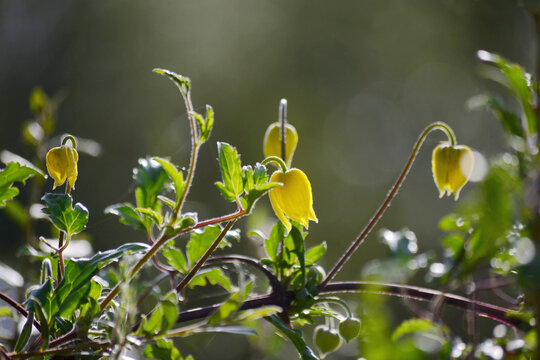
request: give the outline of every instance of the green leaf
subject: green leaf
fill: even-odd
[[[224,325],[222,326],[211,326],[201,327],[196,329],[191,333],[226,333],[238,335],[242,335],[247,336],[245,335],[258,336],[257,332],[253,329],[245,326],[231,325]]]
[[[148,345],[145,349],[143,354],[145,358],[161,360],[184,360],[178,349],[174,345],[172,341],[167,339],[162,338],[158,338],[155,344]]]
[[[266,194],[270,189],[282,185],[278,183],[268,183],[269,176],[267,175],[265,166],[257,162],[254,169],[250,166],[244,166],[242,169],[243,184],[246,195],[241,198],[243,207],[249,212],[259,198]]]
[[[191,84],[191,82],[189,78],[178,74],[172,71],[166,69],[158,68],[154,68],[153,72],[167,77],[175,83],[183,94],[187,94],[190,90]]]
[[[167,185],[169,181],[169,177],[160,163],[150,158],[141,158],[138,162],[139,165],[133,171],[133,177],[138,187],[136,190],[137,207],[144,208],[148,208],[159,211],[161,204],[158,198],[158,196],[165,192]]]
[[[226,200],[231,201],[235,201],[240,194],[244,191],[242,175],[241,163],[239,155],[236,149],[227,143],[218,142],[218,147],[219,161],[223,182],[215,184],[221,191]]]
[[[233,315],[240,307],[244,301],[249,295],[253,286],[253,282],[249,282],[244,288],[230,296],[228,300],[223,304],[212,314],[208,320],[208,325],[215,325],[227,319]]]
[[[510,134],[523,138],[524,136],[520,118],[515,114],[511,112],[504,108],[501,102],[497,99],[493,97],[489,97],[487,101],[488,106],[493,112],[495,116],[501,123],[506,131]]]
[[[210,136],[212,128],[213,128],[214,120],[214,111],[211,105],[206,105],[206,125],[204,131],[201,132],[201,137],[202,141],[206,141]]]
[[[72,234],[76,234],[82,231],[86,226],[89,213],[85,206],[80,203],[75,204],[74,209],[72,206],[72,199],[71,195],[67,194],[46,193],[41,199],[48,205],[43,210],[44,213],[48,214],[51,221],[58,229],[67,232],[67,238],[70,238]]]
[[[270,316],[278,313],[284,310],[281,307],[272,305],[270,306],[265,306],[255,309],[251,309],[239,312],[237,316],[236,316],[234,320],[239,322],[249,320],[255,320]]]
[[[47,348],[49,344],[49,328],[47,325],[47,319],[41,305],[38,301],[35,301],[33,306],[37,320],[40,322],[40,330],[42,338],[41,350],[42,349],[47,349]]]
[[[49,321],[56,316],[64,317],[69,319],[73,317],[74,310],[78,308],[80,304],[85,303],[92,289],[91,280],[98,271],[123,255],[145,251],[149,248],[149,245],[140,243],[126,243],[118,248],[96,253],[91,259],[70,259],[66,264],[64,277],[52,295],[50,309],[44,308],[49,315],[48,317]]]
[[[189,288],[193,288],[197,286],[206,286],[207,284],[214,285],[218,285],[222,286],[225,290],[231,291],[232,287],[232,284],[229,278],[224,273],[222,269],[214,268],[208,269],[200,270],[192,279],[188,284]]]
[[[285,236],[285,232],[286,230],[284,226],[280,221],[272,228],[269,238],[265,240],[264,245],[265,250],[269,257],[275,262],[277,259],[278,251],[280,244],[283,240]]]
[[[12,199],[19,194],[19,189],[12,186],[16,182],[22,182],[24,186],[26,179],[32,176],[43,176],[41,173],[32,168],[25,166],[23,166],[18,163],[11,162],[6,165],[6,167],[0,171],[0,207],[4,207],[8,201]]]
[[[407,320],[401,323],[397,329],[395,329],[392,335],[392,341],[396,342],[404,336],[415,333],[424,332],[428,332],[437,334],[442,337],[443,333],[438,325],[429,320],[425,319],[417,318]]]
[[[135,208],[136,211],[144,216],[148,222],[156,225],[159,226],[163,223],[163,218],[161,214],[161,213],[149,208]]]
[[[172,327],[176,322],[178,314],[177,304],[178,300],[175,292],[173,291],[163,298],[148,318],[144,318],[139,329],[139,333],[145,335],[154,335],[163,333],[172,328]]]
[[[154,157],[153,159],[161,164],[164,170],[172,181],[175,190],[176,198],[176,203],[177,205],[183,194],[186,183],[183,178],[183,174],[182,171],[178,171],[176,167],[171,163],[167,160],[159,157]]]
[[[480,60],[494,65],[503,73],[506,78],[506,82],[501,81],[497,78],[493,77],[492,79],[512,90],[517,99],[520,103],[525,115],[527,122],[527,129],[529,134],[535,134],[537,131],[537,120],[534,108],[537,100],[537,95],[534,89],[535,85],[532,80],[530,75],[520,66],[508,61],[499,55],[482,50],[477,53]]]
[[[266,318],[266,320],[276,327],[276,328],[281,334],[289,339],[293,344],[297,350],[300,355],[302,360],[320,360],[314,353],[307,345],[303,336],[302,332],[291,328],[276,315],[273,315]]]
[[[221,228],[217,225],[204,227],[204,230],[199,230],[193,231],[191,237],[186,246],[187,254],[189,262],[192,266],[201,258],[208,249],[214,240],[218,237],[221,232]]]
[[[169,265],[173,266],[177,270],[181,273],[186,273],[189,269],[186,259],[182,251],[175,247],[171,246],[164,249],[163,252],[164,257],[167,259]]]
[[[135,209],[132,204],[126,203],[119,203],[108,206],[104,211],[106,213],[112,214],[120,217],[119,221],[124,224],[131,226],[136,229],[145,231],[147,230],[146,225],[142,220],[139,213]]]
[[[33,312],[29,312],[24,326],[18,338],[14,348],[14,352],[20,352],[28,342],[29,339],[31,334],[34,318],[34,314]]]
[[[301,271],[303,279],[302,282],[302,287],[305,283],[305,277],[306,273],[305,268],[304,243],[304,238],[302,232],[298,228],[302,225],[293,224],[289,235],[292,239],[294,244],[294,251],[299,261]]]
[[[323,241],[321,244],[311,248],[305,253],[305,260],[306,266],[310,266],[315,264],[322,258],[325,253],[327,249],[327,244]]]

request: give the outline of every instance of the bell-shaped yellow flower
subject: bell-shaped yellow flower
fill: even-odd
[[[451,145],[447,143],[443,143],[434,148],[432,159],[432,169],[435,182],[440,192],[440,197],[453,193],[457,201],[461,189],[468,181],[473,171],[474,157],[472,151],[467,146],[459,145]]]
[[[46,156],[46,164],[49,175],[55,180],[53,189],[65,183],[66,178],[70,189],[74,189],[75,182],[78,175],[77,163],[78,159],[78,153],[74,148],[64,145],[50,149]]]
[[[281,135],[281,127],[279,122],[273,123],[267,128],[264,139],[264,147],[263,149],[265,157],[276,156],[282,158]],[[298,142],[298,134],[294,126],[288,123],[285,125],[286,131],[285,160],[287,166],[291,166],[292,158]]]
[[[309,220],[318,221],[313,209],[313,202],[311,185],[305,173],[298,169],[293,168],[285,172],[279,171],[274,172],[271,177],[270,182],[281,183],[282,186],[273,188],[268,192],[272,207],[276,215],[286,228],[288,233],[292,228],[289,219],[301,223],[304,227],[308,228],[308,224]]]

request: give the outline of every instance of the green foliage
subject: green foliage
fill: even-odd
[[[24,186],[26,179],[32,176],[44,176],[44,174],[33,168],[21,165],[19,163],[11,162],[6,165],[6,167],[0,171],[0,208],[7,205],[5,204],[19,194],[19,189],[13,186],[15,182],[22,182]]]
[[[242,171],[240,157],[236,149],[227,143],[218,142],[218,158],[222,176],[223,182],[216,182],[215,184],[219,189],[226,200],[235,202],[243,191]]]
[[[67,233],[68,240],[71,236],[71,235],[79,233],[85,229],[89,213],[85,206],[78,202],[73,208],[71,195],[67,194],[46,193],[41,199],[48,205],[43,210],[49,217],[50,220],[58,229]]]

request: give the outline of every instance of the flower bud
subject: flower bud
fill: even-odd
[[[339,334],[344,338],[347,343],[359,335],[361,324],[360,320],[354,317],[349,317],[340,322],[339,327]]]
[[[324,325],[320,325],[316,327],[314,334],[314,340],[315,344],[320,351],[324,358],[324,355],[333,351],[340,347],[342,341],[338,333],[335,329],[330,329]]]
[[[291,229],[291,224],[289,219],[300,223],[307,229],[309,220],[318,221],[313,209],[313,202],[311,186],[309,181],[305,173],[298,169],[293,168],[284,173],[278,170],[272,174],[270,182],[281,183],[282,186],[273,188],[268,192],[272,207],[276,215],[286,228],[288,233]]]
[[[266,131],[264,139],[264,157],[276,156],[282,158],[281,133],[281,125],[277,122],[271,124]],[[298,135],[294,126],[288,123],[286,125],[286,133],[285,155],[286,159],[282,159],[286,162],[287,166],[291,165],[293,155],[298,142]]]
[[[55,180],[53,189],[65,183],[67,178],[69,188],[74,190],[78,172],[77,166],[78,154],[74,148],[63,145],[61,146],[50,149],[46,156],[46,164],[49,175]]]
[[[443,143],[434,148],[432,159],[432,170],[435,182],[440,192],[440,197],[454,193],[455,200],[458,199],[461,188],[466,184],[472,173],[474,161],[474,157],[472,151],[467,146],[461,145],[451,145],[447,143]]]

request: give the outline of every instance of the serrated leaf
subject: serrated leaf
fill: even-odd
[[[317,263],[323,256],[327,250],[327,246],[326,242],[323,241],[320,245],[315,246],[306,251],[305,256],[305,262],[306,266],[310,266]]]
[[[210,269],[205,269],[198,272],[192,279],[189,283],[188,287],[193,288],[197,286],[206,286],[207,284],[214,285],[219,285],[230,292],[232,288],[232,284],[229,278],[224,273],[222,269],[216,268],[212,268]]]
[[[136,208],[135,210],[139,213],[143,215],[149,222],[159,226],[163,223],[163,219],[162,215],[158,212],[152,209],[148,208]]]
[[[85,206],[80,203],[75,204],[75,207],[72,207],[72,196],[68,194],[47,193],[41,198],[47,205],[43,210],[49,217],[51,221],[58,229],[66,232],[69,238],[74,234],[78,233],[85,229],[89,213]]]
[[[183,253],[180,249],[173,247],[168,247],[163,250],[163,256],[167,259],[169,265],[173,266],[177,270],[181,273],[186,273],[189,269],[186,259]]]
[[[145,224],[142,220],[139,214],[131,204],[127,203],[119,203],[108,206],[104,211],[106,213],[115,215],[120,217],[119,221],[124,224],[131,226],[136,229],[146,231],[147,229]]]
[[[208,226],[203,230],[197,230],[192,233],[190,239],[187,244],[186,249],[188,259],[191,266],[197,262],[207,250],[215,239],[218,237],[221,232],[221,228],[217,225]]]
[[[158,68],[154,68],[153,72],[167,77],[175,83],[183,94],[188,94],[186,93],[190,91],[191,83],[191,82],[189,78],[178,74],[172,71],[166,69]]]
[[[32,176],[43,176],[41,173],[32,168],[25,166],[23,166],[15,162],[11,162],[6,165],[6,167],[0,171],[0,207],[6,206],[6,202],[12,199],[19,194],[19,189],[12,186],[16,182],[20,182],[24,184],[27,179]]]
[[[176,167],[171,163],[167,160],[159,157],[154,157],[153,159],[161,164],[164,170],[172,181],[175,190],[176,198],[176,203],[178,203],[183,194],[186,182],[184,180],[182,171],[178,171]]]
[[[249,212],[252,208],[258,199],[267,193],[270,189],[282,185],[278,183],[267,183],[269,177],[266,173],[266,167],[258,162],[253,170],[252,166],[244,166],[242,169],[243,185],[246,194],[241,198],[242,206]]]
[[[223,193],[223,188],[227,190],[224,196],[227,200],[232,201],[236,199],[244,190],[243,185],[241,163],[239,155],[236,149],[227,143],[218,142],[218,146],[219,162],[223,181],[222,186],[217,185]]]
[[[202,131],[201,136],[201,140],[202,138],[204,142],[205,141],[210,137],[211,131],[213,127],[214,121],[214,111],[211,105],[206,105],[206,122],[204,131]]]

